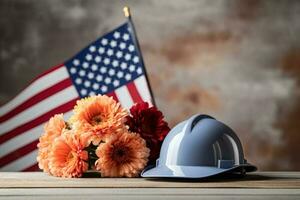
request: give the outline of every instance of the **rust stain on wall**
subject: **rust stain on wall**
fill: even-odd
[[[233,9],[231,10],[234,10],[233,15],[234,19],[235,17],[238,18],[240,20],[250,21],[255,19],[258,15],[258,12],[261,6],[261,0],[237,0],[233,5]]]
[[[291,107],[278,118],[277,126],[278,126],[284,131],[283,138],[282,137],[284,145],[277,149],[276,154],[282,157],[287,157],[287,163],[277,166],[277,169],[282,169],[284,165],[287,170],[291,168],[296,169],[300,169],[299,143],[300,145],[300,127],[299,123],[300,115],[300,59],[300,47],[297,48],[293,47],[286,52],[283,56],[281,61],[281,65],[284,72],[290,76],[294,77],[297,81],[297,90],[294,91],[295,95],[294,99],[289,100],[291,101],[286,102],[286,106]]]
[[[178,64],[183,65],[187,67],[191,66],[192,63],[194,63],[195,57],[201,57],[201,51],[204,53],[210,52],[214,52],[216,55],[216,57],[219,56],[221,50],[223,50],[227,47],[224,46],[232,39],[232,34],[228,31],[224,31],[222,32],[212,32],[200,34],[185,35],[184,37],[178,37],[171,40],[163,46],[160,52],[169,60],[171,64]],[[195,56],[195,51],[197,53]]]

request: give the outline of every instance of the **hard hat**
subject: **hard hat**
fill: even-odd
[[[195,115],[188,119],[178,124],[170,131],[163,142],[160,153],[160,156],[156,163],[156,166],[149,169],[149,167],[144,170],[141,175],[143,177],[156,177],[179,178],[202,178],[228,172],[237,173],[243,173],[257,170],[256,167],[248,163],[244,157],[242,146],[240,141],[232,129],[221,122],[208,115]]]

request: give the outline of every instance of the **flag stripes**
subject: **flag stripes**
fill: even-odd
[[[3,167],[2,167],[0,171],[21,171],[37,163],[36,159],[38,150],[36,149],[33,151],[32,151],[24,156],[18,159],[11,162]]]
[[[43,123],[29,130],[6,141],[5,143],[1,144],[0,158],[5,155],[17,150],[17,149],[26,145],[27,144],[32,142],[38,138],[40,138],[39,137],[43,131],[44,124]]]
[[[152,104],[152,99],[149,89],[146,88],[148,88],[148,84],[146,80],[146,78],[144,75],[139,77],[135,80],[135,85],[140,95],[143,100],[148,102],[151,106]]]
[[[127,86],[122,86],[124,87],[121,87],[115,90],[115,93],[119,101],[124,108],[128,109],[133,105],[133,101],[127,88]]]
[[[33,164],[33,165],[26,168],[21,171],[25,172],[36,171],[40,170],[38,166],[38,163],[37,163]]]
[[[1,158],[0,159],[0,166],[4,166],[10,162],[14,161],[12,160],[17,160],[19,158],[36,149],[38,143],[38,139],[36,139],[36,140],[18,149],[13,152],[12,152]]]
[[[40,124],[45,122],[49,120],[49,118],[58,113],[63,113],[71,110],[75,104],[77,99],[79,98],[76,98],[64,104],[57,107],[33,120],[26,123],[6,133],[0,137],[0,144],[1,144],[10,139],[26,131],[39,125]]]
[[[30,107],[24,111],[4,122],[0,125],[0,135],[2,135],[9,131],[10,131],[15,128],[15,123],[16,121],[21,124],[27,123],[27,122],[32,120],[54,108],[58,107],[66,101],[68,101],[78,97],[76,90],[73,86],[64,89],[56,93],[44,100]]]
[[[57,92],[58,92],[63,89],[72,85],[72,81],[68,78],[52,86],[33,96],[24,102],[13,109],[7,113],[0,117],[0,123],[4,122],[5,121],[23,111],[30,107],[47,98],[48,96],[49,98],[49,94],[54,94]]]
[[[127,84],[127,88],[129,92],[133,102],[139,102],[143,101],[138,91],[137,90],[137,89],[134,82],[129,83]]]
[[[28,99],[46,89],[69,77],[68,73],[65,67],[64,66],[60,66],[60,67],[55,68],[55,70],[49,70],[53,72],[49,73],[45,73],[45,75],[34,81],[26,88],[19,94],[13,99],[2,106],[0,108],[0,116],[2,116],[24,102]]]

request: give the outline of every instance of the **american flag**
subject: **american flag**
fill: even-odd
[[[53,115],[59,113],[65,113],[66,119],[71,115],[71,111],[77,100],[83,97],[98,94],[107,94],[120,102],[123,107],[130,108],[135,102],[145,101],[152,103],[153,101],[141,55],[134,33],[133,26],[129,21],[124,24],[100,38],[84,49],[71,59],[66,62],[51,69],[37,78],[26,88],[13,99],[0,108],[0,171],[33,171],[38,169],[36,158],[38,138],[43,132],[44,123]]]

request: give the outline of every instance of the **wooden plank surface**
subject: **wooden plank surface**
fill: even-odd
[[[13,172],[0,172],[0,188],[44,188],[246,188],[251,189],[249,188],[278,189],[300,189],[300,172],[258,172],[250,174],[242,178],[238,177],[226,177],[192,181],[171,179],[173,180],[157,179],[131,178],[77,178],[77,179],[53,177],[41,172],[27,172],[23,173]]]
[[[6,189],[0,189],[0,199],[6,200],[15,199],[29,200],[35,199],[76,200],[89,199],[102,200],[118,200],[122,199],[127,200],[148,200],[152,199],[159,200],[187,200],[198,199],[205,200],[203,199],[216,200],[248,199],[263,200],[289,200],[287,199],[299,200],[300,194],[300,189],[259,189],[215,188],[142,188],[71,188],[52,188],[18,189],[12,188]]]

